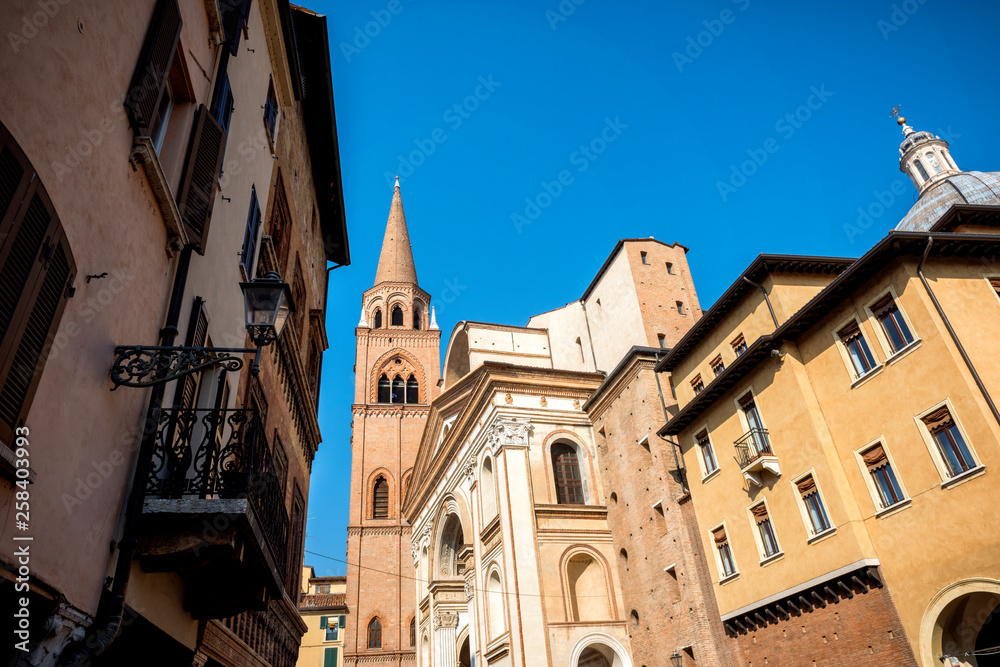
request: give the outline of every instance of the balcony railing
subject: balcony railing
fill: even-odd
[[[181,409],[161,410],[151,469],[147,485],[147,497],[162,499],[246,499],[254,514],[278,571],[285,572],[289,522],[285,506],[283,489],[256,411],[241,409]]]
[[[753,428],[735,442],[738,463],[742,469],[747,468],[763,456],[773,456],[773,452],[766,429]]]
[[[752,428],[735,442],[736,458],[745,479],[758,486],[762,486],[761,473],[766,470],[777,476],[781,474],[777,458],[773,451],[767,429]]]

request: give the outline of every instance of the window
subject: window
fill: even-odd
[[[301,336],[304,329],[304,319],[309,310],[307,302],[307,297],[304,277],[300,261],[297,252],[296,254],[293,275],[290,287],[293,310],[290,316],[294,322],[295,330],[297,336]]]
[[[780,550],[769,515],[766,504],[762,502],[752,507],[750,510],[757,528],[762,556],[762,560],[778,554]]]
[[[497,504],[493,466],[491,459],[486,458],[483,463],[479,482],[479,486],[481,497],[483,521],[487,523],[497,516]]]
[[[59,219],[44,188],[33,168],[5,126],[0,124],[0,278],[0,442],[14,444],[14,430],[26,419],[52,343],[68,298],[72,295],[76,266]]]
[[[413,318],[413,327],[416,331],[421,329],[422,315],[422,310],[418,307],[414,309]]]
[[[418,382],[413,375],[410,375],[406,384],[406,403],[411,404],[419,403],[419,386]]]
[[[879,503],[883,509],[890,507],[906,499],[897,480],[895,473],[882,444],[880,443],[861,453],[862,459],[869,473],[878,496]]]
[[[996,293],[999,298],[1000,296],[1000,277],[992,277],[988,279],[990,284],[993,289]]]
[[[409,625],[409,639],[411,647],[415,647],[416,643],[416,633],[415,618],[411,618]]]
[[[374,618],[368,625],[368,648],[381,648],[382,640],[382,629],[380,621],[378,618]]]
[[[720,353],[715,359],[713,359],[710,363],[712,369],[716,377],[718,377],[726,369]]]
[[[263,119],[268,132],[269,137],[272,143],[274,142],[277,119],[278,107],[275,91],[273,83],[273,79],[270,79],[264,108]]]
[[[939,174],[943,171],[934,153],[932,152],[926,152],[925,156],[930,164],[932,169],[935,171],[935,174]]]
[[[873,356],[856,320],[852,320],[849,324],[841,329],[837,334],[846,350],[851,363],[855,378],[860,378],[875,368],[876,364]]]
[[[648,258],[647,256],[647,252],[643,251],[640,251],[640,256],[642,264],[647,265],[649,264]]]
[[[936,445],[939,454],[946,467],[947,477],[953,477],[976,466],[975,460],[947,405],[946,405],[921,418]]]
[[[744,460],[744,465],[749,461],[755,460],[760,456],[773,454],[770,444],[768,433],[764,426],[761,414],[757,406],[752,392],[749,392],[738,400],[739,407],[743,414],[749,439],[745,439],[745,444],[748,448],[746,454],[748,458]]]
[[[392,380],[391,403],[398,404],[404,403],[405,397],[405,383],[402,377],[397,376]]]
[[[808,475],[795,483],[801,497],[809,522],[812,535],[816,535],[830,529],[831,525],[824,505],[814,479],[812,475]]]
[[[177,0],[160,0],[157,4],[145,37],[124,104],[135,135],[155,137],[159,128],[166,125],[162,113],[165,107],[169,110],[170,104],[164,104],[163,97],[169,97],[168,86],[170,70],[175,58],[181,29],[181,16]]]
[[[389,485],[384,477],[379,476],[376,481],[373,488],[373,502],[372,519],[385,519],[389,518]]]
[[[747,349],[747,345],[744,338],[742,332],[730,343],[737,357],[743,354]]]
[[[875,317],[880,323],[893,353],[897,352],[913,342],[913,337],[896,303],[891,294],[887,294],[871,306],[871,310]]]
[[[717,564],[721,573],[720,578],[725,578],[734,575],[737,571],[724,525],[712,531],[713,538],[716,550],[717,560]]]
[[[323,667],[339,667],[338,662],[338,647],[329,647],[324,649],[324,658]]]
[[[916,158],[914,164],[922,180],[924,181],[928,180],[929,176],[924,166],[920,160]]]
[[[390,403],[391,384],[386,374],[382,374],[378,382],[378,403]]]
[[[668,275],[669,274],[673,274],[673,264],[670,262],[666,262],[666,267]]]
[[[580,357],[581,363],[585,363],[585,357],[581,338],[577,336],[575,343],[577,347]]]
[[[319,585],[317,588],[317,593],[322,594],[329,594],[331,589],[331,588],[329,584],[324,584],[326,585]]]
[[[234,100],[228,74],[228,65],[230,54],[227,50],[223,50],[216,75],[216,83],[211,102],[210,113],[216,121],[228,134],[234,109]]]
[[[391,313],[391,326],[403,326],[403,312],[401,308],[397,305],[392,308]]]
[[[718,467],[707,429],[697,434],[696,438],[705,477],[719,468]]]
[[[287,560],[287,569],[285,579],[286,591],[299,591],[300,587],[303,561],[303,553],[305,534],[305,503],[297,483],[293,483],[293,494],[292,509],[289,524],[289,530]]]
[[[254,278],[258,238],[261,222],[261,213],[255,189],[252,185],[250,204],[243,243],[241,255],[241,264],[248,282]]]
[[[377,329],[382,327],[382,313],[380,309],[376,309],[374,314],[373,321],[374,319],[374,324],[373,328]]]
[[[584,499],[581,476],[576,451],[571,445],[564,443],[558,443],[552,446],[551,454],[555,481],[557,500],[557,504],[584,504]]]
[[[173,108],[173,95],[170,84],[168,79],[164,88],[157,111],[157,127],[151,128],[153,145],[157,155],[160,155],[169,122],[170,115]]]
[[[667,348],[666,347],[665,340],[665,335],[663,334],[657,334],[658,343],[660,348],[663,349]]]
[[[702,378],[700,374],[698,374],[691,380],[691,384],[696,396],[697,395],[700,394],[705,388]]]
[[[336,622],[336,618],[329,620],[324,616],[321,620],[321,628],[323,625],[323,621],[326,621],[325,630],[325,637],[324,641],[336,641],[339,637],[339,628]]]
[[[679,301],[675,302],[677,313],[680,314],[685,314],[685,308],[683,302]]]

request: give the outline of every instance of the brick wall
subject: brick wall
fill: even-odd
[[[629,241],[624,244],[634,282],[648,345],[658,346],[658,334],[665,335],[665,347],[672,347],[701,316],[702,311],[688,265],[685,248],[679,244],[667,245],[652,240],[648,241]],[[677,302],[682,303],[683,313],[678,311]],[[647,263],[643,263],[642,253],[646,254]]]

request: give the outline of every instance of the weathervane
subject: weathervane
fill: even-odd
[[[901,108],[901,105],[896,105],[892,107],[890,116],[894,118],[898,116],[900,112]]]

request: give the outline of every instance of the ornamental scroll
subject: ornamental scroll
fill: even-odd
[[[496,455],[504,446],[515,446],[528,447],[528,431],[530,425],[528,421],[522,421],[515,418],[498,418],[487,433],[487,444]]]

